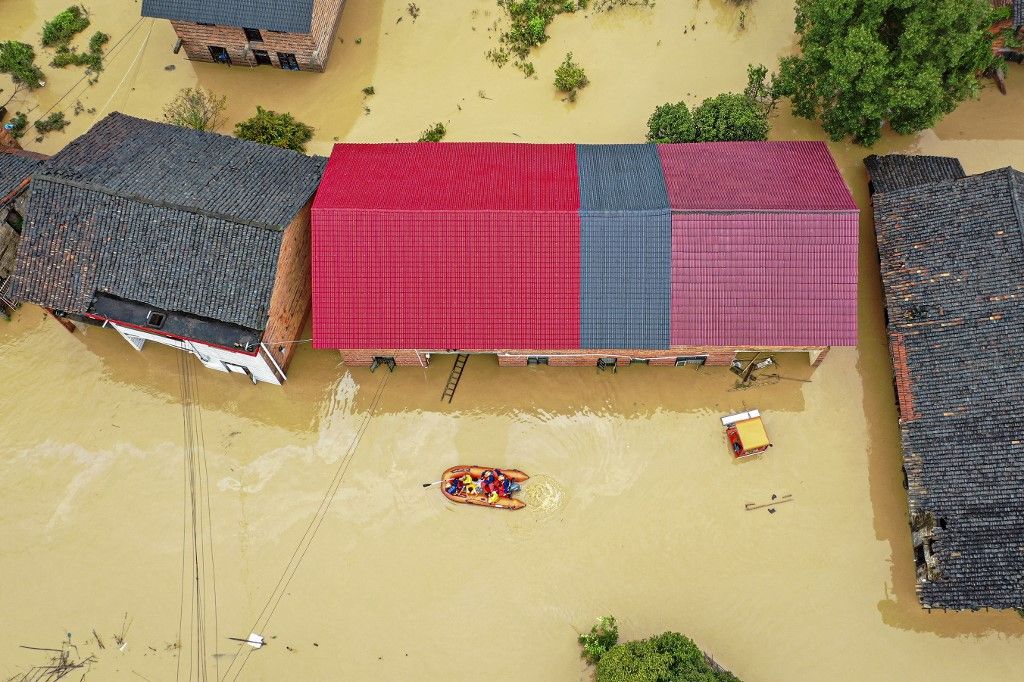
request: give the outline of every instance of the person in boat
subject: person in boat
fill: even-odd
[[[480,491],[480,487],[478,483],[471,475],[467,474],[461,480],[465,494],[475,494]]]
[[[500,499],[500,497],[496,489],[490,492],[487,498],[487,502],[492,505],[497,504]]]
[[[511,496],[511,494],[519,491],[521,487],[518,483],[509,479],[503,474],[499,473],[498,478],[500,489],[500,494],[505,497]]]

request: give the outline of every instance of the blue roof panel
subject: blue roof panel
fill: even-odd
[[[616,145],[577,145],[577,160],[580,182],[580,201],[581,211],[622,211],[669,210],[669,201],[659,154],[656,144],[620,144]]]

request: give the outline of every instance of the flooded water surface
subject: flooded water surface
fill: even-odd
[[[500,673],[526,680],[587,680],[574,638],[600,614],[616,614],[625,639],[682,630],[746,681],[997,681],[1019,679],[1024,621],[1014,613],[929,614],[917,606],[893,392],[870,217],[865,211],[862,225],[860,347],[836,349],[814,373],[803,356],[779,356],[778,378],[741,391],[725,369],[626,367],[615,373],[569,368],[500,368],[486,355],[471,358],[452,405],[439,401],[453,359],[439,356],[429,369],[401,368],[393,374],[346,368],[332,352],[299,351],[286,387],[251,386],[232,376],[197,370],[213,553],[201,559],[206,595],[206,659],[197,662],[190,599],[191,553],[183,565],[183,539],[189,537],[178,355],[152,346],[136,354],[113,332],[89,328],[73,336],[28,305],[0,327],[5,386],[1,394],[0,673],[5,679],[45,660],[46,654],[20,646],[57,647],[69,634],[83,655],[96,654],[88,679],[154,681],[197,677],[201,664],[224,680],[467,680]],[[446,122],[451,140],[639,142],[652,107],[666,101],[690,101],[742,86],[747,62],[772,63],[793,49],[792,7],[783,0],[756,0],[744,16],[722,0],[660,2],[655,9],[557,17],[535,59],[538,79],[487,63],[483,54],[496,43],[494,2],[422,0],[415,23],[401,0],[349,0],[327,73],[309,74],[190,63],[170,52],[175,40],[167,22],[138,21],[138,2],[91,1],[94,27],[112,34],[111,57],[97,85],[75,84],[82,71],[47,69],[47,88],[20,101],[22,108],[83,105],[68,131],[25,146],[52,153],[112,109],[155,119],[177,89],[197,83],[228,96],[229,126],[261,105],[291,112],[318,129],[310,151],[327,154],[333,141],[411,140],[434,121]],[[887,136],[874,150],[959,155],[969,173],[1024,162],[1024,69],[1011,67],[1008,97],[990,88],[931,130],[912,137]],[[455,463],[511,466],[529,472],[524,511],[509,513],[451,505],[429,483]],[[719,416],[760,408],[775,446],[761,459],[738,464],[729,455]],[[38,43],[39,26],[67,2],[5,2],[3,36]],[[551,86],[553,68],[570,49],[593,81],[575,105],[563,102]],[[868,210],[862,147],[833,143],[833,152],[862,209]],[[774,139],[823,139],[819,127],[779,112]],[[238,649],[257,622],[268,647]],[[331,507],[318,515],[325,494],[340,480]],[[775,496],[793,501],[766,507]]]

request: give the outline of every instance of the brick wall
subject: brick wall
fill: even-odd
[[[268,323],[263,336],[264,341],[275,361],[286,370],[298,345],[294,342],[300,338],[310,314],[311,304],[310,211],[312,200],[309,201],[286,228],[278,261],[274,288],[272,293]]]
[[[312,20],[311,33],[306,34],[275,32],[256,26],[248,27],[261,30],[262,42],[248,42],[242,27],[217,26],[204,26],[193,22],[171,21],[189,60],[214,62],[209,46],[223,47],[228,53],[234,65],[257,66],[255,50],[263,50],[267,52],[273,67],[280,68],[279,52],[294,54],[301,70],[323,72],[333,43],[333,37],[339,23],[344,0],[316,0]]]
[[[570,351],[566,350],[490,350],[461,352],[497,354],[500,366],[526,366],[528,356],[547,357],[549,366],[595,366],[600,357],[614,357],[619,365],[628,365],[631,358],[646,359],[654,366],[674,366],[676,357],[687,356],[707,356],[706,365],[717,366],[729,365],[737,353],[752,350],[748,348],[696,347],[676,347],[666,350],[607,349]],[[427,353],[443,353],[448,351],[431,351],[404,349],[340,350],[344,363],[350,366],[369,366],[375,356],[393,357],[399,366],[419,366],[429,363]],[[823,359],[827,347],[776,347],[755,350],[762,352],[820,352],[817,365]]]

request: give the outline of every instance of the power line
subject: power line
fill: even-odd
[[[297,544],[276,585],[250,631],[256,633],[265,630],[313,541],[347,472],[356,451],[375,413],[391,373],[385,373],[380,381],[367,410],[331,480],[318,507]],[[226,680],[239,659],[239,655],[247,645],[243,642],[237,649],[220,681]],[[253,649],[249,646],[241,658],[241,662],[231,680],[237,680],[245,666]]]

